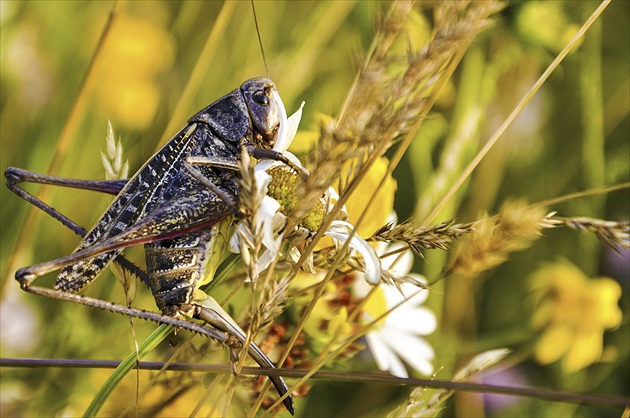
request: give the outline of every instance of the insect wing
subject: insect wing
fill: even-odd
[[[91,230],[87,233],[74,252],[78,252],[123,232],[154,208],[167,183],[178,173],[182,158],[188,150],[197,125],[193,124],[181,130],[175,137],[170,140],[150,159],[146,162],[128,182]],[[61,270],[55,284],[55,288],[66,291],[78,292],[90,283],[109,263],[121,250],[117,250],[82,260]]]

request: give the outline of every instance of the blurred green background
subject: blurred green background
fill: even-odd
[[[98,150],[105,150],[107,119],[111,121],[133,172],[195,112],[252,77],[265,75],[249,2],[136,2],[4,1],[0,2],[1,103],[1,168],[18,167],[42,173],[85,179],[105,178]],[[461,356],[506,345],[522,355],[495,383],[534,386],[628,397],[630,393],[628,352],[630,345],[628,329],[629,251],[617,255],[590,235],[559,229],[550,231],[529,250],[514,254],[506,264],[471,282],[440,282],[427,303],[446,321],[430,339],[437,353],[435,364],[450,371]],[[507,197],[522,197],[534,202],[601,186],[629,181],[630,2],[613,2],[575,50],[565,60],[435,222],[456,217],[464,223],[478,218],[483,210],[494,214]],[[396,206],[399,219],[422,219],[599,3],[511,1],[474,43],[395,173],[398,183]],[[118,316],[22,293],[12,276],[17,268],[70,254],[78,240],[76,236],[2,187],[0,191],[2,301],[1,305],[2,357],[120,359],[134,349],[127,319]],[[377,14],[387,9],[387,2],[268,2],[257,3],[258,20],[271,77],[277,84],[289,114],[306,101],[301,129],[316,131],[318,114],[336,116],[374,33]],[[528,325],[531,312],[526,279],[542,262],[569,259],[590,277],[606,275],[619,281],[624,291],[620,304],[625,316],[621,328],[606,334],[606,344],[614,349],[608,360],[572,375],[564,375],[556,365],[541,367],[526,357],[533,337]],[[55,369],[18,370],[1,369],[0,410],[3,416],[80,414],[109,372]],[[297,399],[299,416],[383,415],[404,399],[409,389],[316,382],[307,399]],[[481,395],[461,395],[448,405],[445,415],[536,416],[619,416],[621,411],[527,399],[487,397],[486,410],[476,409]],[[86,228],[96,220],[112,198],[88,192],[47,187],[44,200]],[[627,221],[630,210],[628,189],[549,207],[563,215]],[[108,271],[87,290],[91,296],[124,302],[121,287]],[[414,269],[430,278],[440,272],[448,257],[443,253],[428,253],[426,262],[417,261]],[[113,7],[118,11],[98,56],[94,54]],[[154,305],[145,289],[139,289],[137,305],[150,309]],[[134,324],[140,340],[155,328],[155,324]],[[430,22],[430,6],[419,10],[417,26]],[[156,360],[165,360],[169,346],[153,354]],[[422,40],[409,37],[410,44],[419,49]],[[52,276],[41,281],[52,285]]]

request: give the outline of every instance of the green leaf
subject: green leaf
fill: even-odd
[[[140,345],[137,355],[135,351],[130,353],[120,365],[116,368],[111,376],[104,384],[94,398],[84,414],[84,417],[95,417],[98,413],[113,390],[124,377],[128,373],[137,365],[136,361],[141,359],[156,348],[173,330],[173,326],[162,324]]]

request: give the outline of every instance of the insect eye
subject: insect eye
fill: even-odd
[[[253,100],[257,103],[265,106],[269,104],[269,99],[267,95],[266,95],[264,91],[258,91],[253,94]]]

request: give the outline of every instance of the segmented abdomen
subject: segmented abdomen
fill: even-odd
[[[158,307],[165,315],[176,316],[180,305],[191,303],[198,282],[205,277],[208,254],[211,249],[213,239],[216,233],[216,228],[207,228],[181,236],[151,243],[145,245],[147,272],[150,278],[150,287]]]

